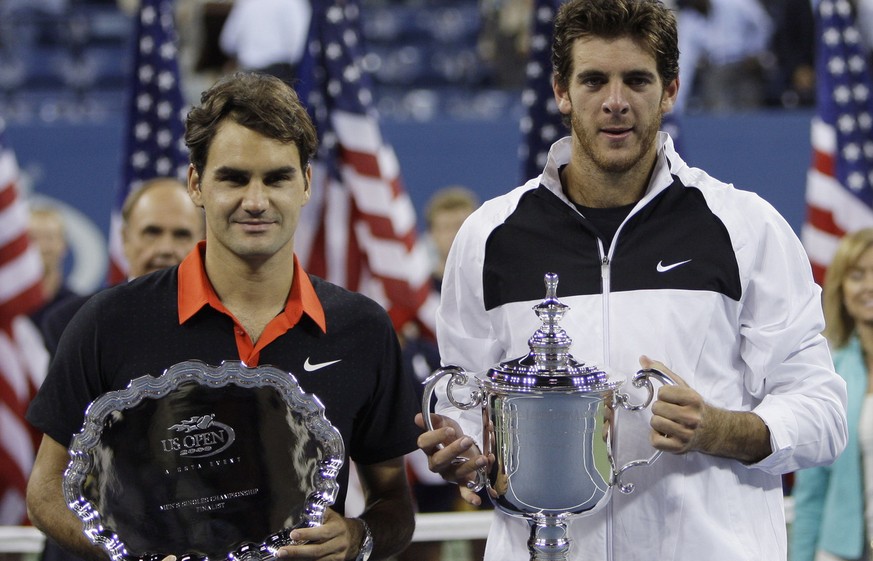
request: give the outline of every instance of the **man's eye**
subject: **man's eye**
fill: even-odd
[[[273,176],[266,178],[265,183],[269,185],[280,186],[286,183],[291,181],[291,176],[287,175],[276,175],[278,176]]]
[[[232,185],[245,185],[249,179],[245,176],[236,174],[227,174],[229,175],[218,176],[217,179],[219,182]]]

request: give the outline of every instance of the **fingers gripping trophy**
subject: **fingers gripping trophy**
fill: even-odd
[[[526,518],[531,528],[528,546],[532,560],[564,561],[568,559],[570,546],[566,527],[572,518],[596,513],[608,503],[615,486],[623,493],[633,493],[633,484],[622,482],[622,476],[630,468],[649,465],[662,454],[657,450],[648,458],[633,461],[617,468],[612,454],[614,435],[610,421],[615,407],[637,412],[649,406],[654,398],[653,378],[666,386],[676,383],[665,374],[655,369],[640,370],[632,378],[633,386],[648,389],[648,397],[643,404],[631,404],[627,395],[618,391],[625,381],[612,379],[602,369],[576,361],[569,352],[572,340],[558,324],[569,308],[556,298],[558,275],[545,274],[546,298],[533,309],[543,324],[529,340],[530,354],[493,366],[482,380],[453,365],[436,370],[426,381],[422,404],[423,416],[429,430],[434,430],[430,418],[430,403],[436,384],[448,375],[447,396],[453,406],[464,410],[482,408],[484,454],[495,459],[489,467],[479,470],[477,481],[470,484],[477,491],[485,487],[495,507],[512,516]],[[464,388],[468,401],[458,401],[453,393],[457,387]]]

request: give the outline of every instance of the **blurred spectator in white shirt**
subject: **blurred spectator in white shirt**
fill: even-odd
[[[764,78],[759,58],[767,53],[773,31],[773,23],[768,13],[757,0],[677,0],[681,87],[674,111],[682,113],[686,108],[690,95],[698,95],[704,108],[710,110],[728,110],[761,106],[764,95]]]
[[[235,61],[237,66],[243,70],[258,71],[274,75],[292,85],[297,78],[296,71],[305,51],[308,32],[312,15],[310,0],[235,0],[222,29],[219,40],[221,48],[226,55]]]

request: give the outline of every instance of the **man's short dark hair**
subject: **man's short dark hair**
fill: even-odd
[[[192,109],[187,116],[185,140],[190,152],[190,160],[198,173],[202,176],[210,146],[221,123],[228,119],[269,138],[285,143],[294,143],[299,151],[301,169],[305,169],[317,149],[318,141],[315,127],[306,109],[293,89],[283,81],[273,76],[255,72],[237,72],[224,77],[202,94],[200,105]]]

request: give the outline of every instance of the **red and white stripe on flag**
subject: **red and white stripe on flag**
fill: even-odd
[[[346,288],[363,293],[380,303],[388,310],[397,325],[413,319],[432,296],[429,256],[416,231],[416,212],[401,183],[399,164],[394,150],[383,141],[378,123],[371,115],[352,113],[337,109],[330,116],[336,140],[333,165],[337,169],[329,169],[326,162],[316,161],[313,170],[313,198],[304,210],[295,246],[308,271]],[[420,319],[426,328],[434,329],[429,314],[422,314]]]
[[[7,328],[0,329],[0,525],[20,525],[27,522],[25,502],[26,481],[30,473],[39,443],[39,434],[31,428],[24,418],[27,407],[43,380],[48,367],[49,358],[38,330],[26,315],[20,315],[12,319]]]
[[[818,118],[814,118],[811,127],[811,140],[813,152],[813,162],[807,174],[806,199],[807,209],[807,219],[802,228],[801,236],[812,265],[815,279],[821,283],[826,269],[842,236],[857,229],[873,226],[873,209],[866,205],[860,203],[855,195],[844,187],[835,176],[835,157],[837,141],[834,128]]]
[[[812,161],[808,174],[806,192],[807,220],[801,231],[801,237],[810,259],[816,281],[823,284],[825,271],[842,236],[858,229],[873,226],[873,115],[873,83],[867,62],[867,51],[857,27],[853,8],[847,0],[820,0],[815,9],[817,51],[816,56],[816,73],[817,83],[816,114],[811,124]]]
[[[2,122],[0,122],[0,525],[18,525],[26,522],[25,494],[27,478],[30,472],[38,443],[37,436],[24,419],[27,406],[44,378],[48,361],[48,356],[39,333],[26,314],[41,304],[43,299],[41,286],[42,266],[38,253],[28,242],[28,209],[18,192],[18,167],[13,152],[5,145]]]
[[[301,67],[301,86],[311,86],[303,94],[319,133],[321,145],[313,166],[313,198],[303,210],[295,238],[295,249],[308,271],[346,288],[365,294],[386,307],[397,329],[413,319],[432,334],[438,296],[431,283],[431,267],[427,251],[417,235],[414,207],[402,183],[398,160],[390,144],[382,137],[368,73],[364,70],[362,60],[364,56],[359,0],[329,0],[314,3],[307,55]]]
[[[30,248],[27,230],[29,218],[27,206],[19,197],[17,184],[18,178],[18,168],[14,154],[4,144],[0,127],[0,322],[5,324],[18,315],[29,312],[42,302],[41,280],[42,266],[38,253]]]

